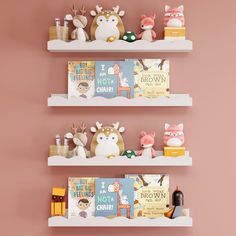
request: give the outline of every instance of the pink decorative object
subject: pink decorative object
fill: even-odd
[[[164,26],[169,27],[184,27],[185,23],[184,10],[184,6],[182,5],[176,8],[171,8],[170,6],[166,5],[165,8],[164,22]]]
[[[179,147],[183,145],[184,144],[184,140],[183,125],[182,123],[177,125],[171,125],[166,123],[165,126],[165,130],[163,140],[165,145],[168,146],[175,147]]]
[[[141,15],[141,19],[140,26],[143,31],[143,32],[138,35],[138,38],[144,40],[146,40],[152,42],[157,36],[153,28],[155,24],[155,20],[156,16],[155,14],[152,16]]]
[[[157,156],[157,151],[152,148],[155,142],[155,132],[150,133],[148,134],[144,131],[142,131],[141,134],[140,145],[141,143],[142,150],[136,151],[136,155],[141,156],[150,157],[148,158],[153,158]]]

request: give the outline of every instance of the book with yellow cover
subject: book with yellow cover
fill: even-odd
[[[133,59],[134,65],[134,74],[135,78],[134,93],[134,97],[139,97],[156,98],[162,96],[168,96],[170,93],[169,69],[169,60],[165,59],[135,59],[134,61]]]
[[[133,174],[129,174],[124,177],[134,179],[134,216],[137,217],[142,217],[140,216],[151,218],[155,218],[163,216],[166,211],[168,211],[169,201],[169,176],[161,174],[151,175],[145,175],[147,174],[139,175]]]

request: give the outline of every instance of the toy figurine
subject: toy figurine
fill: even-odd
[[[105,156],[108,158],[113,158],[116,156],[120,156],[122,152],[123,154],[124,148],[124,142],[121,133],[125,131],[125,127],[119,127],[119,122],[114,123],[112,127],[111,126],[103,127],[103,123],[96,122],[96,127],[91,127],[91,132],[95,133],[92,139],[91,144],[91,149],[90,147],[91,152],[91,156]]]
[[[163,140],[165,146],[164,147],[164,156],[168,156],[172,157],[183,156],[185,155],[185,147],[183,146],[184,142],[183,124],[182,123],[177,125],[171,125],[166,123],[165,126],[165,130]]]
[[[155,24],[155,20],[156,16],[155,14],[152,16],[141,15],[141,19],[140,26],[143,31],[143,32],[138,35],[138,38],[144,40],[148,40],[146,41],[152,42],[157,36],[153,28]]]
[[[182,191],[179,190],[177,186],[176,189],[173,193],[172,196],[172,204],[174,207],[172,208],[167,212],[165,214],[166,217],[173,219],[177,217],[179,217],[183,215],[183,210],[182,208],[184,204],[184,196],[182,192]]]
[[[185,23],[184,10],[184,6],[182,5],[176,8],[171,8],[170,6],[166,5],[165,8],[164,25],[166,27],[184,27]]]
[[[155,132],[148,134],[146,132],[142,131],[141,134],[140,145],[141,143],[142,150],[136,152],[136,155],[141,156],[143,156],[151,158],[155,158],[157,155],[157,151],[153,149],[153,146],[155,142]]]
[[[87,135],[86,131],[85,133],[86,127],[84,123],[82,123],[79,127],[74,124],[73,123],[73,127],[71,129],[73,130],[74,134],[70,133],[70,134],[73,139],[73,141],[76,146],[73,150],[73,156],[75,156],[85,158],[89,156],[89,152],[87,150],[85,146],[86,146],[88,140]],[[78,130],[80,127],[80,132],[78,132]],[[68,138],[68,133],[67,136]]]
[[[113,10],[103,10],[103,8],[97,5],[96,7],[96,11],[94,10],[90,11],[90,14],[94,17],[90,30],[90,35],[92,40],[102,40],[106,41],[112,38],[112,39],[116,38],[116,40],[121,39],[125,31],[123,23],[121,17],[125,15],[125,11],[121,10],[120,12],[119,10],[119,6],[113,7]]]
[[[129,159],[136,157],[136,155],[135,151],[128,149],[129,150],[125,150],[122,154],[122,156],[125,156]]]
[[[73,24],[75,28],[72,32],[71,34],[71,38],[74,40],[84,41],[83,42],[90,40],[88,35],[84,29],[87,25],[88,22],[86,17],[85,15],[86,11],[84,6],[80,9],[80,13],[82,14],[77,14],[78,10],[73,3],[73,6],[71,10],[73,12],[73,16],[70,14],[66,15],[65,18],[67,20],[72,20]]]
[[[165,126],[165,130],[163,140],[165,145],[168,146],[175,147],[179,147],[183,145],[184,144],[184,140],[183,125],[182,123],[177,125],[171,125],[166,123]]]
[[[65,188],[61,188],[55,187],[52,190],[52,194],[51,211],[51,215],[54,216],[64,216],[65,214],[65,193],[66,189]]]
[[[132,42],[136,41],[138,37],[137,37],[135,33],[131,31],[126,31],[128,32],[125,32],[122,38],[124,41],[128,42]]]

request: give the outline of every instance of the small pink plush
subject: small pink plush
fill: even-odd
[[[169,27],[184,27],[185,23],[184,10],[184,6],[182,5],[176,8],[171,8],[170,6],[166,5],[165,8],[164,22],[164,26]]]
[[[177,125],[171,125],[166,123],[165,126],[165,130],[163,139],[164,145],[174,147],[179,147],[183,145],[184,144],[184,140],[183,125],[182,123]]]
[[[152,42],[157,36],[153,28],[155,24],[155,20],[156,16],[155,14],[151,16],[141,15],[141,19],[140,26],[143,31],[143,32],[138,35],[138,38],[144,40],[146,40]]]
[[[143,150],[136,151],[136,155],[141,156],[150,157],[148,158],[153,158],[157,156],[157,151],[153,149],[153,146],[155,142],[155,132],[150,133],[148,134],[144,131],[142,131],[140,135],[141,137],[140,142],[142,149]]]

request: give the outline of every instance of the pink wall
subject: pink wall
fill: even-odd
[[[46,47],[48,28],[53,22],[55,16],[63,16],[74,0],[63,1],[41,0],[8,0],[1,2],[0,26],[1,32],[0,42],[1,64],[1,97],[0,101],[1,113],[1,215],[1,235],[47,236],[60,235],[145,235],[177,235],[181,236],[234,235],[235,212],[231,209],[235,206],[235,188],[232,183],[235,178],[235,152],[232,147],[235,142],[235,129],[230,128],[235,121],[235,88],[236,84],[234,76],[235,63],[233,51],[235,47],[235,11],[236,3],[232,0],[206,2],[202,0],[166,1],[147,0],[142,2],[133,0],[125,1],[118,0],[103,1],[108,8],[113,4],[119,4],[126,10],[125,23],[127,30],[138,29],[139,17],[141,13],[150,14],[157,11],[159,32],[162,26],[161,21],[164,4],[176,5],[181,3],[185,5],[187,21],[188,37],[194,41],[194,51],[186,54],[92,54],[54,54],[47,52]],[[51,186],[66,184],[67,176],[96,176],[111,177],[120,176],[125,173],[157,173],[168,172],[171,176],[171,191],[177,183],[185,193],[186,207],[190,207],[195,227],[187,229],[135,228],[124,229],[120,228],[86,229],[75,228],[61,229],[47,228],[47,218],[50,213],[49,203]],[[68,60],[85,59],[116,59],[129,57],[171,58],[171,92],[189,93],[193,96],[194,106],[190,108],[49,108],[46,103],[49,93],[66,92],[66,64]],[[154,167],[142,169],[133,167],[127,168],[78,168],[47,168],[48,145],[53,141],[54,135],[59,132],[63,134],[74,120],[87,122],[90,127],[98,120],[108,123],[118,120],[127,128],[125,139],[127,146],[134,147],[138,146],[138,135],[141,129],[156,130],[160,146],[164,123],[184,122],[187,144],[194,159],[194,166],[190,168],[162,168]],[[88,9],[94,8],[97,1],[91,0],[86,3]]]

